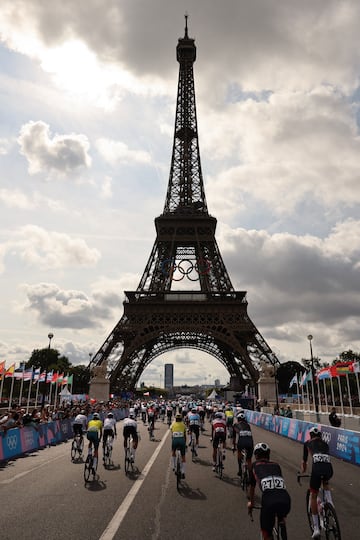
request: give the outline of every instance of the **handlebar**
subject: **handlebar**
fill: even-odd
[[[308,478],[311,476],[308,474],[303,474],[298,471],[297,474],[297,481],[300,486],[301,484],[301,483],[300,479],[303,478]]]

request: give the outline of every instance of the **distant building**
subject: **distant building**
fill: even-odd
[[[164,367],[164,376],[165,388],[168,389],[172,389],[174,385],[174,365],[172,364],[165,364]]]
[[[220,387],[220,380],[218,379],[217,378],[214,382],[215,387]]]

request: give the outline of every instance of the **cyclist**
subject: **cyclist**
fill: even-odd
[[[148,406],[147,413],[147,417],[149,428],[148,426],[148,431],[154,430],[155,428],[155,420],[156,410],[154,405],[152,404]]]
[[[87,424],[87,417],[85,413],[85,410],[80,410],[82,411],[78,414],[77,414],[74,420],[73,427],[74,439],[78,433],[79,434],[82,441],[83,437],[83,433],[86,432]],[[79,449],[79,453],[81,456],[82,451],[83,450]]]
[[[189,413],[187,414],[186,423],[188,427],[188,430],[189,434],[194,433],[195,435],[196,440],[195,449],[195,456],[197,456],[197,451],[199,442],[200,424],[200,417],[197,411],[197,407],[193,407]],[[191,440],[190,438],[189,446],[191,446]]]
[[[238,476],[242,476],[241,465],[241,453],[244,448],[246,452],[246,457],[247,465],[250,472],[251,466],[251,460],[253,453],[254,446],[251,428],[249,424],[246,419],[244,412],[241,412],[236,415],[237,421],[233,427],[233,451],[236,445],[237,447],[238,471]],[[236,444],[236,438],[237,440],[237,445]]]
[[[254,450],[255,461],[252,465],[250,472],[250,488],[249,493],[248,512],[251,513],[254,503],[255,488],[257,483],[262,493],[260,519],[260,525],[263,539],[272,539],[272,532],[276,517],[277,515],[280,529],[285,528],[285,519],[289,512],[291,507],[291,499],[286,489],[280,465],[276,462],[270,461],[270,448],[267,444],[262,442],[255,445]]]
[[[220,411],[216,412],[212,421],[212,429],[211,440],[213,443],[213,471],[217,470],[216,469],[216,455],[219,444],[223,443],[223,460],[225,460],[226,438],[226,422],[225,415]]]
[[[116,425],[116,421],[112,412],[109,412],[106,417],[103,424],[103,461],[105,461],[105,449],[107,440],[109,436],[112,438],[117,436]]]
[[[228,404],[225,410],[226,424],[229,434],[229,439],[232,432],[232,428],[234,421],[234,412],[232,407]]]
[[[131,435],[133,441],[131,451],[131,458],[132,464],[135,460],[135,454],[138,444],[137,423],[135,419],[135,412],[130,412],[128,417],[124,419],[123,424],[123,428],[124,446],[125,450],[127,446],[127,440]]]
[[[322,439],[320,430],[314,426],[309,430],[310,438],[304,443],[303,450],[302,472],[305,473],[306,471],[309,454],[312,456],[312,469],[310,479],[310,501],[311,511],[314,528],[312,538],[320,538],[320,533],[317,502],[317,495],[322,482],[324,488],[325,500],[333,505],[330,489],[329,491],[329,481],[333,475],[333,469],[330,461],[329,448],[328,444]]]
[[[169,402],[166,409],[167,421],[168,425],[170,426],[172,418],[173,410],[173,409],[170,403]]]
[[[95,472],[98,459],[98,448],[101,440],[103,428],[103,424],[100,418],[99,413],[95,412],[93,415],[91,420],[89,420],[87,427],[87,439],[89,440],[89,444],[88,449],[90,454],[92,443],[94,446],[94,453],[93,468]]]
[[[182,461],[181,466],[181,470],[182,478],[185,479],[185,467],[186,459],[185,455],[186,449],[186,427],[182,419],[182,413],[176,413],[175,420],[170,427],[172,435],[172,458],[173,472],[176,468],[176,451],[179,447],[181,453]]]

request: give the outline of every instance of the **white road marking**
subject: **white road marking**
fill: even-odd
[[[38,469],[50,463],[59,459],[61,459],[65,456],[62,455],[60,456],[56,456],[55,458],[49,459],[45,461],[39,465],[16,475],[14,477],[4,480],[0,481],[0,484],[9,484]]]
[[[166,440],[171,430],[168,430],[159,445],[156,449],[146,465],[142,472],[142,478],[135,482],[135,483],[117,510],[109,524],[104,531],[99,540],[111,540],[113,539],[123,520],[141,486],[152,466]]]

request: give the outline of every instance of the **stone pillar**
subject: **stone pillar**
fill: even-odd
[[[262,402],[265,400],[269,402],[276,402],[276,390],[275,383],[276,385],[274,367],[264,362],[261,363],[260,377],[258,381],[258,390],[259,398]]]
[[[107,362],[105,361],[99,366],[95,366],[92,371],[93,376],[90,382],[89,395],[90,399],[95,399],[98,401],[103,401],[107,402],[110,398],[109,394],[110,390],[110,381],[106,378],[107,370]]]

